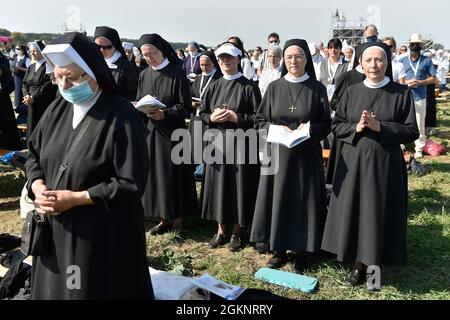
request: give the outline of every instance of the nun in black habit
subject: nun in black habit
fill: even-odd
[[[316,79],[312,60],[306,40],[293,39],[286,42],[283,52],[284,61],[281,78],[269,84],[256,116],[255,125],[257,129],[271,130],[271,126],[283,126],[294,131],[310,123],[310,138],[295,147],[289,148],[279,144],[279,152],[271,155],[272,166],[278,161],[278,172],[268,175],[261,175],[250,241],[255,242],[268,242],[275,254],[268,262],[269,268],[279,268],[288,261],[286,250],[295,252],[295,272],[303,273],[306,267],[306,252],[319,252],[326,215],[324,170],[320,141],[330,133],[330,115],[326,87]]]
[[[204,126],[201,118],[199,115],[201,102],[209,86],[214,82],[222,77],[222,73],[214,52],[210,51],[203,51],[200,55],[199,59],[200,67],[202,72],[200,76],[195,80],[191,86],[192,106],[195,110],[191,115],[189,127],[191,135],[192,151],[193,158],[196,164],[199,164],[201,159],[196,159],[195,155],[200,156],[203,149],[198,147],[200,146],[204,147],[206,144],[203,140]],[[202,128],[201,132],[195,128]]]
[[[386,74],[391,58],[389,49],[378,43],[369,46],[362,52],[362,67],[366,75],[365,81],[349,87],[340,100],[332,125],[333,132],[342,146],[336,165],[332,192],[322,245],[323,250],[336,254],[338,261],[349,261],[356,262],[348,280],[351,285],[357,285],[366,281],[366,266],[388,264],[401,265],[406,263],[407,256],[406,239],[407,217],[407,172],[400,144],[412,143],[419,136],[415,116],[414,102],[410,90],[405,86],[393,82]]]
[[[23,102],[28,108],[27,125],[27,143],[29,138],[36,127],[47,108],[55,98],[57,87],[53,84],[49,73],[47,73],[47,63],[42,55],[42,51],[45,47],[44,43],[41,41],[30,42],[28,46],[31,56],[35,62],[28,68],[22,82]]]
[[[192,112],[190,89],[187,78],[181,67],[181,62],[168,42],[157,34],[146,34],[141,36],[139,43],[142,54],[149,64],[148,68],[140,73],[137,100],[149,94],[166,105],[165,109],[154,109],[148,113],[147,127],[150,131],[147,141],[150,154],[150,173],[147,181],[147,185],[143,200],[146,216],[161,217],[161,222],[151,230],[151,234],[161,234],[174,228],[181,230],[184,216],[197,214],[197,201],[193,165],[189,163],[176,164],[171,157],[172,148],[180,142],[171,140],[172,133],[178,129],[187,129],[185,119],[189,117]]]
[[[113,76],[118,88],[120,94],[130,101],[134,101],[137,92],[138,78],[137,72],[132,66],[128,59],[119,37],[118,33],[115,29],[105,26],[98,26],[95,31],[94,36],[94,40],[101,52]]]
[[[16,120],[11,102],[10,95],[14,91],[15,87],[14,80],[11,73],[9,63],[6,57],[0,51],[0,149],[16,150],[20,150],[20,143]]]
[[[146,257],[146,246],[143,211],[141,199],[145,186],[148,169],[148,154],[145,140],[146,130],[138,113],[130,102],[119,94],[113,78],[95,43],[82,34],[68,33],[53,41],[42,53],[54,71],[54,76],[61,95],[51,104],[30,138],[26,169],[29,189],[28,193],[36,205],[38,214],[45,216],[50,228],[51,240],[45,243],[46,252],[33,257],[33,267],[31,299],[153,299],[153,292]],[[73,142],[81,134],[81,138],[71,153],[67,165],[61,165]],[[61,168],[65,168],[58,183],[55,177]]]
[[[209,244],[212,249],[227,242],[229,237],[225,234],[227,225],[233,225],[232,234],[229,244],[230,251],[237,251],[242,248],[241,233],[241,227],[251,226],[255,202],[259,171],[259,165],[257,159],[257,152],[256,143],[252,144],[247,140],[241,141],[239,146],[237,140],[227,137],[226,132],[235,133],[239,132],[252,134],[255,115],[261,100],[261,95],[258,87],[238,71],[242,51],[231,43],[223,43],[215,53],[224,76],[210,85],[204,96],[204,100],[200,110],[200,115],[210,131],[219,133],[216,140],[205,149],[205,154],[213,159],[206,159],[203,200],[202,205],[202,217],[211,220],[218,221],[218,230]],[[215,148],[210,152],[207,148],[217,146],[222,142],[224,151],[220,152],[220,147]]]
[[[345,92],[350,86],[363,82],[366,77],[361,65],[361,60],[362,52],[369,47],[375,45],[379,45],[384,48],[389,49],[384,43],[375,42],[377,43],[364,43],[359,45],[356,49],[354,64],[353,69],[340,76],[337,80],[336,89],[330,102],[330,109],[335,112],[338,104]],[[326,183],[332,185],[335,171],[337,158],[342,147],[342,142],[338,142],[335,136],[333,134],[330,156],[327,163],[326,176]],[[386,71],[386,75],[392,80],[392,64],[390,62]]]

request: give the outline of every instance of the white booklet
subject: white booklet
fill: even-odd
[[[245,288],[240,287],[226,283],[215,278],[207,273],[197,278],[192,279],[191,282],[196,286],[206,290],[219,296],[227,300],[234,300],[238,298],[245,290]]]
[[[158,109],[163,109],[167,106],[154,97],[150,95],[146,95],[138,101],[135,105],[135,106],[137,110],[146,114],[151,110]]]
[[[267,142],[281,144],[288,148],[292,148],[310,138],[310,122],[308,121],[300,130],[296,129],[291,131],[285,127],[280,125],[270,125],[268,134],[267,138]]]

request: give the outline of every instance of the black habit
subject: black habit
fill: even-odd
[[[116,67],[110,68],[110,70],[118,87],[119,93],[130,101],[134,101],[137,92],[138,80],[137,70],[132,67],[131,63],[128,59],[119,37],[117,30],[106,26],[97,26],[94,35],[94,39],[99,37],[103,37],[109,40],[115,49],[116,51],[120,52],[121,56],[118,60],[113,63]]]
[[[14,80],[11,74],[9,64],[0,52],[0,149],[17,150],[21,149],[16,120],[11,102],[10,95],[14,90],[15,88]]]
[[[47,108],[55,98],[57,86],[53,84],[49,74],[46,74],[46,62],[44,62],[36,71],[36,63],[32,64],[27,70],[22,83],[22,91],[24,96],[29,95],[33,97],[33,103],[28,106],[27,127],[27,143],[29,140],[31,135]]]
[[[290,250],[315,252],[319,250],[322,238],[322,233],[326,215],[324,171],[320,141],[326,137],[331,131],[330,124],[331,122],[326,89],[324,85],[312,78],[300,83],[290,83],[284,77],[269,84],[257,114],[256,121],[256,128],[269,130],[270,124],[287,126],[294,130],[302,123],[310,122],[310,138],[302,143],[290,149],[279,144],[279,156],[277,160],[273,154],[271,161],[278,161],[279,171],[272,175],[261,175],[250,241],[270,243],[270,249],[276,251]],[[299,97],[297,103],[291,100],[291,91],[294,98]],[[293,113],[289,108],[293,103],[296,108]]]
[[[336,89],[330,102],[330,109],[336,112],[337,105],[347,89],[351,86],[355,84],[363,82],[366,77],[364,73],[361,73],[355,69],[353,69],[344,74],[337,80]],[[338,142],[333,134],[333,138],[331,146],[330,154],[329,158],[327,162],[326,175],[326,184],[333,184],[333,178],[335,170],[335,164],[337,155],[339,154],[342,146],[342,142]]]
[[[354,85],[347,89],[339,103],[332,125],[333,132],[342,144],[342,148],[337,160],[332,193],[322,244],[322,249],[337,255],[339,261],[350,259],[369,265],[391,264],[398,265],[406,263],[407,191],[407,173],[402,151],[399,145],[412,142],[418,138],[418,132],[415,115],[414,103],[410,90],[406,87],[391,81],[382,88],[370,89],[362,83]],[[374,113],[381,126],[380,134],[366,128],[362,133],[356,133],[356,127],[364,109]]]
[[[170,62],[167,66],[159,70],[155,70],[150,66],[140,73],[137,100],[148,94],[152,95],[168,107],[164,111],[165,118],[159,121],[148,119],[147,127],[150,131],[147,141],[150,157],[150,171],[143,200],[146,216],[152,216],[170,220],[188,215],[195,215],[197,211],[197,202],[194,175],[194,167],[190,164],[173,164],[171,157],[172,148],[180,142],[171,141],[172,132],[177,129],[186,129],[185,118],[189,117],[192,111],[190,90],[187,78],[180,66]]]
[[[146,244],[141,197],[144,192],[148,170],[148,155],[145,140],[146,130],[137,112],[128,101],[119,95],[103,91],[98,100],[89,111],[83,121],[90,117],[93,121],[75,150],[76,156],[72,157],[59,185],[58,189],[76,191],[87,190],[95,205],[76,207],[56,216],[51,216],[49,220],[52,230],[53,243],[50,254],[33,258],[32,299],[148,299],[153,297],[152,287],[146,260]],[[73,105],[60,97],[51,104],[30,139],[28,159],[26,165],[29,186],[37,179],[45,179],[50,189],[65,154],[81,125],[72,130]],[[81,271],[81,289],[71,289],[67,288],[68,266],[77,265]]]
[[[114,64],[118,67],[113,69],[109,68],[112,74],[119,90],[120,94],[126,98],[130,101],[134,101],[136,97],[137,91],[138,81],[137,68],[133,68],[132,64],[133,62],[128,61],[127,56],[121,56]]]
[[[205,169],[204,190],[202,208],[202,218],[216,221],[220,224],[238,224],[242,226],[247,226],[251,224],[255,203],[259,172],[259,165],[249,163],[250,141],[246,140],[244,148],[246,155],[245,164],[238,164],[238,148],[231,139],[225,139],[225,130],[229,129],[234,130],[241,129],[245,131],[253,128],[255,115],[261,100],[261,95],[257,86],[243,76],[233,80],[219,79],[210,85],[204,96],[204,100],[200,110],[200,115],[208,129],[216,129],[220,131],[224,140],[224,149],[227,144],[233,144],[234,154],[233,164],[227,164],[227,155],[225,151],[220,155],[223,164],[218,163],[206,164]],[[210,117],[214,110],[226,104],[229,110],[233,110],[237,114],[238,123],[227,122],[223,123],[210,123]]]

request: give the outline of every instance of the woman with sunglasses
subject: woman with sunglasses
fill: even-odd
[[[138,78],[136,71],[131,66],[121,42],[118,32],[114,29],[106,26],[98,26],[95,31],[94,36],[94,40],[101,52],[115,80],[121,95],[131,101],[135,100],[137,92]]]

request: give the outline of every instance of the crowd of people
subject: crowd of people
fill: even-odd
[[[67,33],[47,45],[37,40],[0,55],[0,148],[18,150],[19,142],[15,114],[23,107],[28,113],[26,147],[28,151],[26,170],[28,193],[36,207],[36,214],[46,221],[52,235],[46,252],[33,258],[33,299],[152,298],[153,293],[146,260],[144,217],[157,217],[161,221],[149,231],[154,236],[184,228],[186,217],[197,216],[217,222],[217,230],[209,243],[211,250],[227,243],[230,252],[240,251],[245,245],[243,229],[249,230],[250,240],[261,253],[273,253],[266,266],[274,268],[285,266],[292,252],[295,272],[306,273],[308,256],[323,250],[336,255],[338,261],[355,264],[348,280],[353,287],[365,282],[367,266],[402,265],[407,261],[406,231],[407,227],[407,178],[402,145],[415,142],[415,158],[421,158],[428,128],[435,128],[435,115],[427,103],[428,92],[437,86],[444,90],[449,67],[448,56],[443,50],[424,50],[425,40],[418,34],[412,35],[406,46],[398,49],[394,37],[379,38],[377,27],[369,24],[364,31],[365,41],[355,47],[335,37],[326,43],[289,38],[282,47],[278,33],[268,35],[266,49],[245,50],[243,41],[235,35],[211,49],[192,41],[177,51],[159,34],[142,34],[137,45],[121,41],[118,31],[108,26],[97,26],[92,40],[82,33]],[[270,132],[280,127],[289,132],[308,129],[308,140],[293,147],[278,145],[276,173],[263,174],[263,161],[250,161],[252,146],[248,139],[238,146],[226,132]],[[200,201],[197,196],[194,161],[178,163],[172,159],[177,142],[172,137],[180,130],[194,130],[194,126],[226,136],[221,149],[214,148],[217,136],[199,137],[202,151],[212,150],[213,161],[203,159]],[[78,265],[83,273],[81,288],[74,290],[66,287],[67,267]],[[135,110],[136,102],[150,94],[166,106],[150,108],[145,115]],[[324,169],[322,148],[331,149],[331,157]],[[245,162],[238,161],[239,150],[245,151]],[[331,184],[331,197],[327,199],[326,183]],[[14,109],[9,98],[15,87]]]

